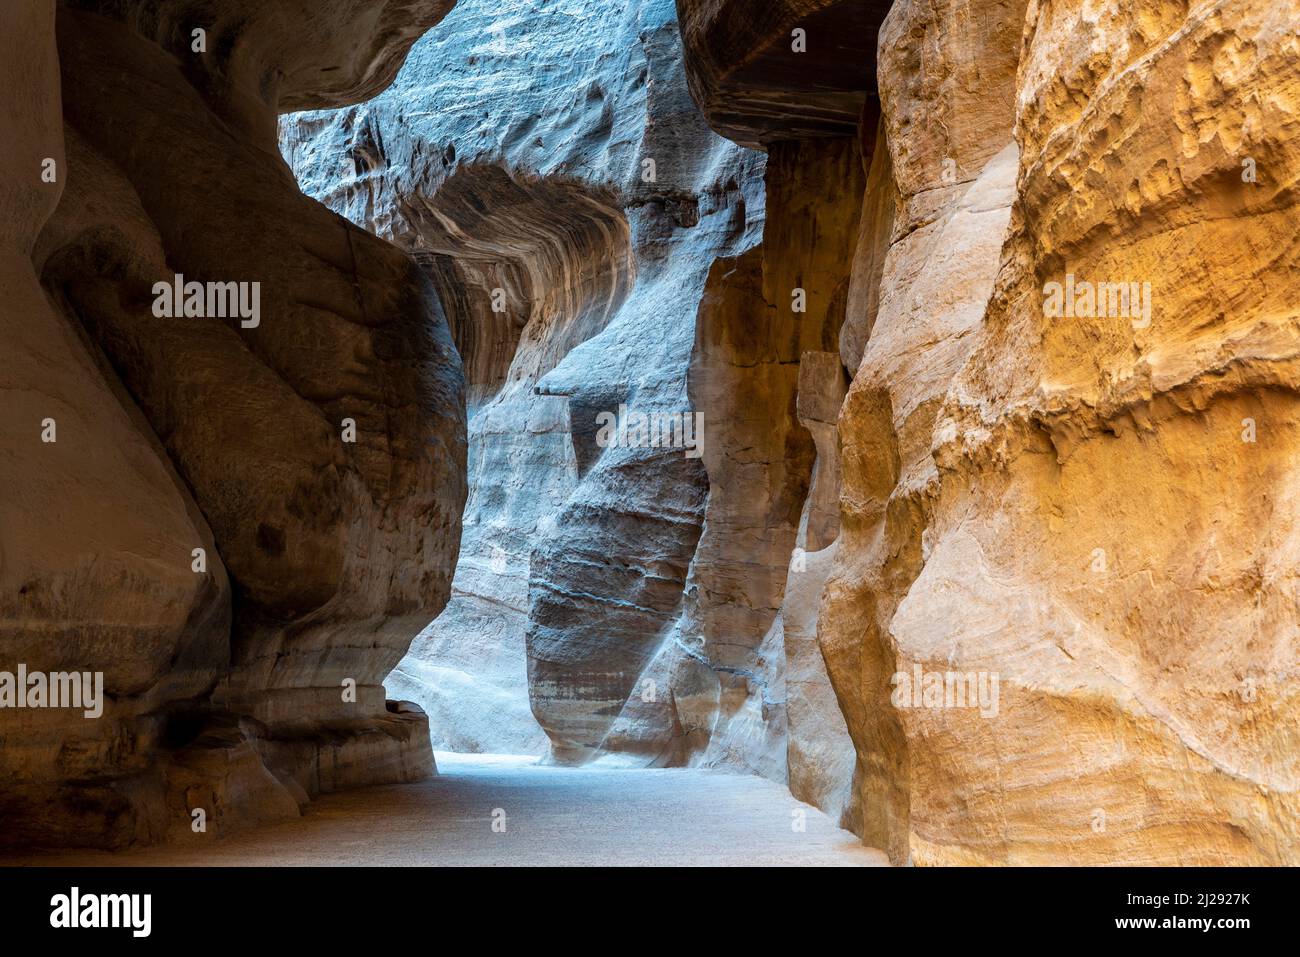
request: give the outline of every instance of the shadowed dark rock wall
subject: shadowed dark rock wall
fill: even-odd
[[[759,149],[771,143],[814,137],[855,137],[864,102],[876,92],[876,37],[893,0],[768,0],[759,4],[748,0],[678,0],[677,5],[686,55],[685,61],[691,92],[713,128],[736,142]]]
[[[0,571],[0,669],[104,671],[108,705],[98,720],[55,710],[0,711],[7,841],[118,845],[169,836],[199,839],[244,821],[294,814],[309,796],[340,786],[414,779],[433,770],[424,715],[386,701],[382,681],[418,631],[447,603],[466,485],[461,367],[435,291],[413,260],[303,196],[275,148],[276,114],[281,107],[332,104],[374,94],[393,77],[409,45],[450,5],[70,3],[55,14],[52,4],[33,4],[19,31],[46,89],[41,117],[15,117],[16,197],[59,201],[40,233],[14,238],[45,293],[27,282],[4,307],[16,350],[14,401],[4,407],[11,476]],[[190,282],[259,283],[257,318],[157,315],[155,283],[172,283],[178,273]],[[59,160],[56,184],[39,180],[45,155]],[[57,442],[41,442],[44,417],[58,419]],[[194,809],[205,811],[207,831],[191,830]],[[205,50],[189,45],[196,28],[206,28]]]

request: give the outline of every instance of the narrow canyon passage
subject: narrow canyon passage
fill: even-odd
[[[437,754],[438,775],[420,783],[353,790],[327,796],[312,804],[303,818],[244,831],[215,846],[163,846],[124,852],[68,852],[0,860],[4,864],[64,866],[328,866],[346,865],[685,866],[778,865],[887,866],[884,853],[866,848],[817,809],[792,799],[784,786],[754,776],[693,769],[568,768],[541,766],[527,756]]]
[[[487,864],[1300,865],[1300,0],[285,0],[4,0],[0,5],[0,752],[0,851],[30,862]]]

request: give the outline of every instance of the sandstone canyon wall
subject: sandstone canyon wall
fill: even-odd
[[[1300,856],[1297,804],[1297,606],[1289,493],[1294,455],[1297,197],[1300,8],[1293,2],[896,2],[879,30],[878,119],[871,99],[857,129],[869,162],[865,192],[839,196],[862,213],[838,354],[852,380],[838,418],[840,524],[817,620],[817,638],[859,757],[848,820],[899,863],[1296,863]],[[719,67],[791,56],[792,31],[837,4],[778,2],[758,32],[722,0],[679,0],[693,89],[716,129],[742,142],[825,135],[788,104],[807,94],[793,68],[767,68],[765,84]],[[948,675],[993,691],[981,705],[943,696]],[[807,56],[833,61],[837,39],[807,30]],[[906,680],[939,678],[936,700]],[[1068,288],[1068,309],[1052,304]]]
[[[5,102],[0,269],[5,344],[0,516],[0,669],[105,672],[105,715],[93,722],[60,710],[0,711],[0,840],[122,844],[184,836],[199,806],[225,828],[294,813],[318,791],[428,774],[430,748],[535,753],[555,762],[711,767],[770,776],[904,864],[1300,864],[1297,519],[1289,499],[1300,427],[1294,357],[1300,337],[1300,0],[563,0],[523,5],[375,0],[284,5],[240,0],[21,0],[0,11],[0,73],[33,94]],[[200,281],[261,281],[261,317],[157,317],[150,290],[178,274]]]
[[[861,190],[866,179],[856,134],[821,143],[784,142],[764,156],[714,135],[692,100],[674,6],[661,0],[630,5],[572,0],[505,14],[495,4],[463,0],[441,26],[418,44],[391,91],[361,107],[285,118],[281,146],[307,190],[351,219],[411,251],[441,291],[465,362],[470,396],[470,495],[452,601],[395,671],[390,683],[428,710],[436,748],[546,753],[551,760],[725,767],[798,781],[799,794],[842,810],[856,759],[813,638],[818,571],[804,572],[803,551],[818,551],[835,536],[833,412],[846,380],[829,356],[841,332],[859,209],[839,202],[842,188]],[[601,440],[599,416],[691,415],[699,433],[672,445]],[[790,636],[780,614],[793,554],[803,598]],[[795,398],[804,356],[823,372],[808,392],[830,397],[801,411]],[[852,133],[865,95],[834,96]],[[789,255],[767,263],[758,248],[774,241]],[[816,506],[809,505],[815,462],[822,475]]]
[[[717,252],[746,247],[761,217],[761,161],[708,132],[685,93],[671,4],[560,3],[505,15],[495,3],[461,2],[444,24],[418,44],[392,91],[360,108],[288,118],[283,146],[306,188],[349,217],[412,251],[454,309],[453,327],[466,366],[470,399],[470,498],[452,602],[398,667],[393,680],[430,712],[435,745],[452,749],[542,752],[552,731],[559,750],[595,751],[608,724],[598,712],[621,703],[674,614],[703,516],[704,470],[682,450],[599,447],[595,417],[604,410],[683,411],[693,328],[691,309]]]
[[[901,658],[1002,674],[999,718],[985,723],[922,710],[905,712],[911,854],[921,862],[1040,862],[1064,856],[1077,863],[1296,863],[1300,858],[1296,678],[1298,639],[1290,478],[1294,458],[1297,207],[1300,6],[1292,2],[1227,2],[1153,6],[1115,3],[1029,5],[1014,92],[1014,139],[1020,153],[1010,225],[990,298],[928,438],[937,479],[927,490],[916,578],[889,625]],[[1142,311],[1104,311],[1079,298],[1071,317],[1054,318],[1043,289],[1074,276],[1085,282],[1144,283]]]
[[[434,288],[410,258],[302,195],[276,148],[277,112],[338,105],[374,95],[391,80],[411,43],[451,6],[395,0],[365,4],[170,3],[22,1],[3,5],[7,89],[32,88],[35,96],[6,98],[4,322],[6,350],[0,556],[0,671],[103,674],[102,716],[34,708],[0,711],[0,842],[118,845],[167,837],[204,839],[245,821],[295,815],[309,796],[341,786],[416,779],[432,770],[426,719],[417,709],[386,700],[382,682],[412,638],[446,604],[465,493],[461,367]],[[160,315],[156,285],[180,282],[259,284],[255,311]]]

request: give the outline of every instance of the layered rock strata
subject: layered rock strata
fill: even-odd
[[[910,748],[908,848],[919,862],[1035,863],[1067,856],[1074,863],[1280,864],[1300,861],[1296,687],[1299,642],[1286,493],[1293,448],[1297,196],[1300,153],[1294,93],[1300,80],[1296,3],[1234,2],[1145,9],[1113,2],[1028,8],[1014,95],[1014,136],[1020,154],[1010,224],[989,302],[929,436],[938,481],[921,535],[924,565],[889,627],[900,659],[1001,674],[1001,708],[991,721],[958,711],[907,710],[901,718]],[[1056,311],[1052,284],[1076,287],[1074,308]]]
[[[878,49],[879,122],[868,100],[858,131],[870,160],[865,193],[841,198],[863,210],[838,352],[852,381],[838,418],[840,526],[818,617],[817,638],[858,756],[847,820],[900,863],[1296,863],[1297,853],[1295,668],[1297,639],[1285,488],[1290,455],[1295,249],[1297,6],[1252,0],[1175,5],[897,2],[880,30]],[[708,65],[764,55],[760,42],[747,51],[687,49],[701,100],[718,127],[741,141],[770,133],[774,110],[749,104]],[[680,0],[683,23],[715,15],[713,3]]]
[[[816,674],[796,667],[797,689],[790,688],[789,653],[781,610],[786,591],[804,592],[818,573],[807,568],[807,558],[834,540],[826,515],[836,480],[832,451],[820,449],[798,410],[801,375],[809,390],[842,391],[842,373],[816,359],[835,347],[843,321],[852,252],[858,230],[858,208],[838,201],[840,188],[862,187],[864,175],[855,137],[780,142],[769,147],[765,182],[767,211],[762,242],[741,260],[718,260],[700,310],[690,380],[693,405],[706,410],[715,427],[703,458],[710,486],[704,533],[694,557],[680,630],[692,653],[678,665],[678,682],[690,689],[702,763],[757,770],[779,780],[813,774],[796,746],[793,761],[788,760],[788,741],[819,739],[825,748],[847,752],[843,721],[834,713],[823,727],[817,709],[787,710],[791,690],[801,697]],[[820,465],[821,503],[809,512],[815,462]]]
[[[866,171],[855,127],[870,84],[848,46],[838,54],[845,95],[834,98],[842,115],[829,136],[784,137],[763,156],[731,147],[708,131],[690,96],[672,5],[566,3],[517,18],[486,4],[462,2],[441,29],[418,44],[392,91],[361,108],[296,116],[285,123],[281,145],[307,189],[353,220],[413,251],[449,303],[472,394],[470,496],[453,599],[396,670],[392,682],[430,711],[435,743],[452,749],[541,751],[556,760],[726,767],[766,774],[838,814],[848,814],[855,755],[813,638],[816,607],[838,525],[836,447],[826,439],[846,383],[827,358],[842,336],[860,209],[841,194],[865,188]],[[502,94],[485,110],[479,93],[485,75]],[[600,428],[603,415],[615,418],[613,434]],[[781,612],[791,594],[791,630]]]
[[[771,0],[758,4],[741,0],[681,0],[677,3],[691,92],[713,128],[736,142],[763,149],[767,144],[818,137],[850,137],[856,135],[858,119],[866,101],[876,90],[876,35],[893,0]]]
[[[344,215],[412,251],[438,286],[465,362],[470,396],[470,496],[452,602],[398,666],[391,683],[430,711],[435,744],[452,749],[549,753],[564,761],[623,751],[639,762],[673,761],[671,687],[646,673],[678,622],[688,571],[704,521],[708,476],[679,429],[692,404],[686,383],[695,341],[695,310],[714,259],[752,246],[762,219],[762,159],[711,134],[687,94],[672,3],[595,4],[570,0],[515,14],[485,2],[461,2],[439,29],[420,42],[391,91],[361,108],[296,116],[285,122],[282,147],[305,187]],[[601,416],[627,417],[677,416],[675,447],[601,433]],[[652,726],[615,729],[619,712],[645,694],[658,715]],[[703,436],[705,443],[716,421],[708,411]]]

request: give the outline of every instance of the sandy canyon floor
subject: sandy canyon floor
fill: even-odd
[[[334,794],[313,802],[299,820],[248,830],[211,846],[164,846],[124,852],[62,852],[5,859],[6,864],[101,866],[545,865],[817,865],[874,866],[888,863],[881,852],[865,847],[820,811],[793,799],[783,786],[758,777],[694,769],[563,768],[540,766],[529,756],[437,754],[439,775],[421,783],[371,788]]]

